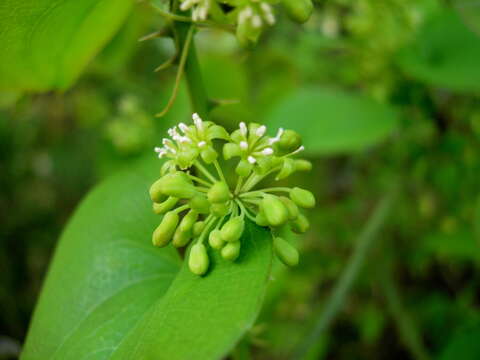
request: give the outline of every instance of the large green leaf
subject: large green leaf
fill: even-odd
[[[480,91],[480,38],[475,34],[463,23],[458,14],[452,11],[446,11],[433,18],[424,25],[413,44],[399,53],[399,63],[405,72],[409,75],[428,84],[460,92]]]
[[[105,182],[89,195],[76,212],[61,239],[48,274],[27,338],[21,360],[78,360],[123,359],[127,360],[166,359],[216,359],[226,354],[253,322],[259,310],[269,276],[272,257],[271,242],[266,231],[250,223],[242,239],[242,254],[236,263],[227,262],[212,254],[211,271],[204,277],[193,276],[171,247],[156,249],[151,244],[151,233],[160,220],[151,212],[151,203],[148,197],[148,188],[158,172],[158,161],[155,165],[144,163]]]
[[[360,150],[384,140],[395,128],[397,124],[397,115],[393,109],[386,105],[380,104],[368,98],[358,95],[354,95],[340,91],[321,88],[304,88],[291,94],[276,106],[267,118],[267,124],[276,128],[281,127],[295,130],[301,134],[305,148],[306,153],[315,155],[322,154],[342,153]]]
[[[132,0],[3,0],[0,6],[0,62],[0,89],[17,90],[31,90],[40,91],[59,88],[63,89],[69,86],[77,77],[88,62],[113,35],[125,19],[133,4]]]
[[[438,358],[440,360],[478,360],[480,357],[480,342],[478,341],[480,337],[480,324],[471,325],[457,332],[448,343],[447,345]]]

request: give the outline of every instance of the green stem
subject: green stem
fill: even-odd
[[[211,187],[212,185],[212,184],[205,180],[190,174],[188,174],[188,177],[194,181],[195,181],[208,187]]]
[[[223,182],[227,183],[226,180],[226,179],[220,166],[217,160],[216,159],[213,163],[219,176]]]
[[[255,196],[257,195],[261,196],[265,195],[262,193],[267,192],[291,192],[292,189],[291,188],[283,187],[276,187],[272,188],[269,188],[261,189],[253,191],[243,193],[238,196],[243,197]]]
[[[303,339],[297,348],[292,359],[303,359],[307,353],[315,344],[319,338],[329,326],[335,317],[342,308],[346,298],[351,289],[367,258],[368,253],[384,224],[393,206],[397,191],[397,184],[385,196],[377,206],[374,212],[356,241],[357,245],[346,267],[339,280],[336,284],[325,306],[322,303],[322,311],[314,323],[313,327]]]
[[[218,179],[217,179],[202,165],[197,161],[194,164],[194,166],[201,172],[213,183],[219,182],[218,181]]]
[[[402,303],[401,296],[394,279],[392,266],[384,261],[380,269],[378,279],[387,304],[387,307],[394,321],[401,340],[405,346],[410,352],[413,358],[417,360],[429,360],[430,358],[422,342],[421,337],[413,319]]]
[[[208,117],[208,97],[205,89],[199,64],[197,57],[194,41],[192,40],[190,44],[190,47],[186,58],[184,70],[187,87],[191,103],[192,111],[198,113],[205,121]],[[178,46],[182,49],[188,38],[188,34],[190,26],[195,26],[180,22],[174,22],[174,28],[178,38]]]

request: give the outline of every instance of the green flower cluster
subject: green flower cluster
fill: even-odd
[[[155,214],[164,214],[163,219],[153,234],[152,241],[155,246],[163,247],[171,242],[176,247],[183,247],[193,241],[188,260],[191,271],[199,276],[205,274],[209,266],[209,259],[205,243],[207,239],[210,247],[219,251],[224,259],[234,261],[240,254],[241,245],[240,241],[247,219],[263,227],[269,227],[275,235],[283,226],[288,225],[295,233],[304,233],[310,224],[299,208],[314,208],[315,199],[311,192],[300,188],[274,187],[255,189],[256,185],[270,175],[275,175],[276,181],[285,178],[296,171],[307,171],[311,169],[311,162],[293,157],[304,149],[299,135],[295,131],[279,129],[275,137],[266,136],[266,126],[254,123],[247,125],[242,122],[238,129],[229,134],[224,128],[211,122],[202,120],[197,114],[193,114],[193,125],[179,124],[168,131],[171,138],[163,139],[163,147],[154,148],[159,157],[167,159],[161,169],[161,177],[149,188]],[[284,264],[293,266],[298,263],[298,251],[283,239],[274,235],[273,242],[275,253]],[[228,182],[218,160],[220,148],[225,160],[238,159],[235,168],[236,180]],[[230,187],[230,183],[235,183],[235,187]]]
[[[201,22],[208,19],[220,24],[227,24],[235,26],[237,38],[245,46],[256,42],[262,31],[267,26],[271,26],[276,22],[272,5],[281,3],[292,20],[302,23],[308,20],[313,10],[312,0],[181,0],[180,9],[184,11],[191,10],[192,20]]]

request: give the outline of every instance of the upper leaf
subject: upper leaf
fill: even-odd
[[[460,92],[480,91],[480,48],[480,38],[466,26],[454,11],[445,11],[434,17],[423,26],[414,43],[399,54],[399,62],[405,72],[409,75],[428,84]]]
[[[350,152],[360,150],[384,140],[395,128],[397,124],[397,113],[387,105],[380,104],[368,98],[352,95],[344,92],[321,88],[305,88],[293,93],[282,101],[272,112],[268,117],[267,125],[275,127],[280,126],[290,128],[301,134],[305,148],[305,153],[314,155]]]
[[[45,91],[51,89],[64,89],[71,85],[88,62],[114,34],[126,17],[133,4],[132,0],[24,0],[3,0],[0,9],[0,57],[1,61],[0,74],[0,89]]]
[[[234,264],[211,255],[212,263],[210,272],[203,278],[191,274],[185,263],[181,269],[181,261],[172,247],[160,249],[151,246],[151,233],[160,220],[152,211],[147,189],[158,171],[158,160],[153,167],[151,162],[144,163],[107,181],[94,190],[79,207],[62,237],[50,268],[29,332],[21,360],[44,359],[60,360],[101,359],[191,359],[193,354],[202,354],[201,359],[216,359],[224,355],[252,323],[259,309],[266,285],[272,256],[271,242],[267,231],[250,224],[242,241],[242,256]]]

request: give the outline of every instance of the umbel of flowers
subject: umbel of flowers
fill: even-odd
[[[275,21],[274,11],[272,6],[281,3],[287,14],[292,20],[301,23],[307,21],[313,10],[312,0],[181,0],[180,9],[184,11],[191,10],[191,17],[193,21],[198,22],[209,20],[221,24],[229,24],[235,26],[236,34],[240,42],[245,45],[256,42],[262,31],[266,27],[274,25]]]
[[[314,208],[315,200],[311,192],[297,187],[272,187],[256,189],[257,185],[270,175],[276,180],[282,180],[297,171],[307,171],[311,169],[311,163],[295,156],[303,150],[300,136],[295,131],[279,129],[274,137],[266,136],[266,126],[254,123],[240,123],[239,129],[229,133],[222,127],[211,122],[202,120],[197,114],[193,114],[193,125],[179,124],[168,131],[170,138],[163,139],[163,147],[154,148],[159,157],[167,159],[161,169],[161,177],[149,188],[155,214],[165,214],[160,224],[153,233],[152,240],[155,246],[163,247],[171,243],[176,247],[183,247],[193,241],[188,260],[190,270],[197,275],[204,275],[210,266],[206,246],[218,250],[223,258],[232,261],[236,260],[241,250],[241,238],[247,219],[263,227],[270,227],[272,233],[274,250],[279,259],[288,266],[297,265],[299,256],[297,250],[285,240],[275,235],[282,226],[289,226],[294,233],[304,233],[310,224],[299,208]],[[218,150],[222,149],[224,161],[235,161],[235,181],[228,182],[220,165]]]

